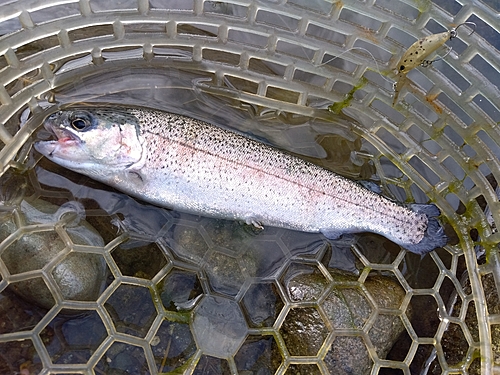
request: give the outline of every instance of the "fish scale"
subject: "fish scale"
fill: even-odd
[[[440,211],[433,205],[404,205],[394,202],[326,169],[282,151],[239,134],[199,120],[166,112],[136,107],[108,107],[104,109],[88,104],[80,107],[72,106],[47,117],[45,127],[56,135],[59,140],[38,142],[35,147],[40,152],[58,164],[108,184],[131,195],[157,205],[211,217],[242,220],[257,226],[275,226],[307,232],[320,232],[332,239],[346,233],[371,232],[378,233],[414,252],[423,253],[445,244],[447,238],[435,217]],[[117,115],[114,121],[113,110]]]
[[[331,199],[335,199],[355,206],[362,207],[371,204],[370,212],[375,212],[380,204],[386,203],[396,208],[400,207],[378,195],[353,184],[353,182],[308,162],[285,153],[277,153],[275,149],[228,131],[219,128],[215,135],[213,127],[191,119],[190,124],[182,123],[174,129],[161,127],[162,123],[172,123],[172,117],[155,117],[143,110],[135,110],[135,115],[140,119],[144,129],[144,133],[151,135],[152,143],[165,143],[166,147],[173,143],[181,144],[199,153],[203,153],[236,165],[249,168],[255,172],[262,172],[271,179],[283,180],[306,189],[328,195]],[[173,163],[181,161],[179,157],[163,158],[151,149],[149,153],[149,163],[157,168],[165,163],[168,158]],[[416,224],[415,217],[420,215],[412,215],[413,220],[403,217],[394,215],[395,220],[403,220],[412,225]],[[196,174],[192,167],[185,171],[188,176]],[[227,169],[220,169],[217,174],[223,177]],[[246,192],[249,196],[257,196],[256,192],[250,190]],[[384,215],[389,216],[390,212],[384,204]],[[238,190],[244,188],[249,184],[238,184]],[[221,186],[222,191],[230,189],[230,186]],[[202,159],[207,160],[205,155]],[[377,205],[372,204],[377,201]]]

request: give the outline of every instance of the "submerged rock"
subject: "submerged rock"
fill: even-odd
[[[106,263],[102,255],[72,251],[72,244],[101,247],[105,245],[98,232],[83,219],[85,210],[78,202],[69,202],[59,207],[42,200],[36,200],[31,202],[22,201],[14,215],[2,217],[0,224],[0,241],[6,244],[5,249],[0,252],[0,257],[11,275],[16,275],[20,281],[10,282],[11,289],[28,301],[48,309],[55,304],[54,293],[58,293],[64,300],[91,301],[97,299],[104,285],[106,273]]]
[[[450,315],[454,317],[458,317],[462,313],[462,309],[466,309],[466,313],[463,325],[450,322],[440,341],[443,353],[443,357],[446,363],[442,363],[438,358],[434,349],[426,362],[425,372],[432,375],[441,374],[443,368],[448,367],[449,369],[458,371],[465,367],[468,374],[475,375],[481,374],[481,354],[477,348],[472,356],[466,336],[472,337],[475,343],[480,342],[479,329],[479,323],[477,319],[477,314],[474,301],[464,304],[462,299],[458,297],[457,292],[453,291],[451,298]],[[489,315],[498,315],[500,312],[500,300],[494,275],[491,273],[481,275],[481,280]],[[493,355],[492,362],[492,366],[500,366],[500,329],[498,324],[491,324],[491,343]],[[467,271],[465,271],[461,281],[464,293],[469,296],[473,293]],[[464,328],[468,331],[464,333]]]
[[[327,351],[323,361],[331,374],[369,374],[373,363],[366,347],[374,348],[379,358],[384,358],[400,334],[405,330],[400,315],[404,312],[398,311],[405,296],[405,291],[396,281],[384,276],[369,276],[363,284],[357,281],[359,277],[337,270],[330,270],[333,280],[333,287],[323,299],[318,290],[326,291],[325,278],[318,272],[299,275],[290,280],[287,287],[295,302],[304,302],[314,295],[318,297],[317,307],[297,307],[290,310],[281,328],[281,332],[287,347],[292,355],[321,355],[321,351]],[[392,309],[394,313],[377,313],[377,309]],[[328,333],[333,330],[335,336],[330,344],[329,339]],[[409,310],[406,315],[412,314]]]
[[[238,304],[233,300],[219,296],[205,296],[196,308],[191,327],[199,349],[201,349],[205,355],[209,355],[221,358],[225,358],[233,356],[246,338],[248,331],[243,314]]]

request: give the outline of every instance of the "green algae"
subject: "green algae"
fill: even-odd
[[[165,372],[161,372],[158,374],[163,375],[180,375],[188,373],[190,368],[194,368],[195,367],[194,362],[195,364],[196,353],[195,353],[183,364],[180,366],[176,368],[171,371]]]
[[[339,102],[335,102],[331,104],[328,108],[329,111],[335,114],[340,114],[341,110],[349,106],[352,101],[354,97],[354,93],[365,85],[368,81],[365,77],[361,77],[361,78],[357,85],[352,88],[344,97],[344,100]]]

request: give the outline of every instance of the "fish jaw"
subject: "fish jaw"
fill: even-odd
[[[138,133],[135,124],[117,124],[107,120],[98,119],[91,111],[77,110],[71,111],[61,111],[48,116],[44,121],[44,127],[54,136],[55,140],[35,142],[34,146],[37,151],[56,163],[68,169],[83,173],[100,180],[106,175],[111,175],[128,168],[132,166],[140,168],[143,163],[146,154],[144,140]],[[84,129],[77,129],[71,125],[84,111],[90,125]]]
[[[57,138],[55,140],[35,142],[34,146],[37,151],[51,160],[69,169],[75,169],[76,165],[80,167],[78,169],[88,168],[89,164],[89,154],[86,149],[85,145],[80,138],[71,132],[63,128],[57,127],[46,122],[44,127]]]

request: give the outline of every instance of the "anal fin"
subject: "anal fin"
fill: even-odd
[[[330,230],[328,230],[324,229],[326,230],[320,230],[320,231],[327,239],[332,240],[336,240],[340,238],[344,233],[340,231]]]

